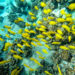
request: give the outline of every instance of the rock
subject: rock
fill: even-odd
[[[3,17],[0,17],[0,22],[3,22]]]
[[[1,15],[4,11],[4,6],[0,6],[0,13]]]
[[[4,42],[1,42],[0,40],[0,53],[1,53],[4,46]]]
[[[18,25],[18,26],[22,28],[26,27],[25,26],[25,22],[20,22],[16,24]]]
[[[20,0],[15,0],[17,6],[22,7],[26,5],[27,4],[26,0],[23,1],[25,2],[23,2]]]
[[[17,15],[13,13],[10,13],[8,16],[8,18],[10,22],[14,22],[14,21],[17,17]]]
[[[31,0],[31,2],[34,2],[36,0]]]

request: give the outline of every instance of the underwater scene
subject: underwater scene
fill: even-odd
[[[0,0],[0,75],[75,75],[75,0]]]

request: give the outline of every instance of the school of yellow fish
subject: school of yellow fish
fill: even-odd
[[[6,36],[4,37],[11,38],[10,34],[14,35],[17,34],[21,34],[21,35],[23,39],[21,40],[23,43],[24,44],[18,43],[17,44],[18,49],[16,50],[11,49],[10,52],[11,53],[13,54],[13,58],[18,59],[16,60],[21,60],[25,59],[21,56],[17,54],[19,53],[17,52],[24,53],[23,47],[26,47],[24,46],[28,47],[33,48],[31,47],[43,46],[43,44],[40,42],[40,40],[45,43],[44,46],[47,48],[49,49],[47,50],[52,50],[52,49],[49,44],[49,41],[48,40],[49,40],[54,39],[56,40],[51,43],[53,45],[58,45],[59,49],[64,50],[71,50],[71,49],[75,50],[75,45],[71,45],[65,46],[66,45],[61,45],[61,42],[65,39],[63,36],[64,33],[63,33],[62,29],[68,33],[66,34],[70,34],[67,39],[68,39],[68,42],[71,42],[72,40],[72,35],[74,35],[75,37],[75,26],[73,22],[75,19],[73,19],[71,18],[71,14],[67,14],[64,10],[62,10],[60,11],[61,15],[65,15],[66,16],[65,20],[64,18],[58,18],[56,19],[58,20],[54,21],[55,18],[52,16],[45,17],[44,16],[43,21],[47,21],[50,20],[49,23],[50,26],[55,26],[59,24],[57,23],[69,22],[67,25],[63,24],[60,26],[61,28],[60,30],[58,26],[58,29],[55,31],[51,31],[53,30],[49,31],[45,30],[47,29],[47,26],[42,24],[44,23],[40,20],[36,22],[38,23],[28,24],[30,23],[25,23],[26,28],[27,27],[31,26],[31,25],[35,27],[35,30],[30,30],[25,28],[24,30],[22,29],[20,29],[17,33],[12,30],[11,26],[5,25],[4,24],[4,28],[6,28],[8,32],[9,33],[4,35]],[[48,14],[52,12],[52,10],[50,9],[43,8],[46,7],[46,3],[42,2],[41,1],[40,5],[43,9],[43,13],[47,15]],[[22,69],[21,67],[20,70],[18,66],[17,69],[16,67],[13,71],[12,69],[11,75],[18,75]],[[14,43],[6,42],[4,47],[3,51],[8,51],[8,48],[12,46],[13,44]],[[40,64],[40,62],[36,59],[32,57],[31,56],[30,60],[37,64],[39,66],[44,68],[44,65]],[[35,50],[35,51],[38,56],[38,58],[42,60],[42,59],[46,59],[41,52]],[[37,70],[38,72],[38,69],[34,69],[29,66],[28,64],[25,64],[23,65],[31,71],[35,71]],[[37,18],[34,13],[30,11],[29,14],[31,16],[31,20],[32,19],[36,20]],[[20,17],[18,17],[15,21],[14,19],[14,23],[19,23],[20,21],[24,21],[24,19]],[[5,61],[0,61],[0,65],[3,64],[10,62],[12,60],[3,60]],[[59,75],[63,75],[58,64],[57,63],[57,67],[58,69]],[[75,5],[71,4],[68,8],[72,10],[75,9],[74,5],[75,7]],[[50,54],[49,53],[46,49],[42,49],[41,51],[46,54]],[[46,70],[46,71],[43,72],[48,75],[54,75],[52,74]],[[31,38],[30,34],[37,34],[36,37],[32,38]],[[35,11],[38,11],[39,10],[38,6],[34,6]],[[2,38],[0,38],[0,41],[6,41]],[[55,35],[55,37],[52,37],[51,34]],[[24,2],[24,0],[20,0],[23,2]],[[47,39],[45,38],[49,38],[48,39],[47,41]],[[38,30],[39,34],[37,32]],[[17,39],[14,40],[17,41]],[[61,39],[62,41],[60,41]]]

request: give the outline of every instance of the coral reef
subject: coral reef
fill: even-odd
[[[3,75],[75,75],[75,17],[74,13],[75,9],[75,4],[74,0],[12,0],[9,1],[7,0],[6,5],[5,2],[4,0],[4,6],[2,6],[0,2],[0,25],[1,23],[0,30],[0,74]],[[4,11],[5,9],[5,13]]]

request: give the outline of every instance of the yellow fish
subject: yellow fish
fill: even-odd
[[[45,14],[47,14],[51,12],[53,10],[49,9],[44,9],[43,12]]]
[[[22,70],[23,67],[22,67],[14,73],[16,74],[14,75],[19,75],[21,70]]]
[[[49,24],[52,25],[56,25],[58,23],[54,21],[50,21]]]
[[[59,33],[61,35],[64,33],[59,29],[58,28],[57,33]]]
[[[47,43],[49,42],[44,39],[42,39],[40,40],[46,43]]]
[[[69,26],[65,25],[62,25],[62,29],[63,27],[66,31],[70,32],[70,30]]]
[[[22,34],[23,30],[21,29],[19,29],[18,33],[21,34]]]
[[[38,10],[39,10],[38,6],[34,6],[35,9]]]
[[[43,56],[39,51],[36,51],[37,54]]]
[[[36,26],[36,23],[33,23],[33,26]]]
[[[37,21],[37,24],[42,24],[44,22],[40,21]]]
[[[21,48],[23,48],[23,46],[19,43],[16,45]]]
[[[14,20],[14,23],[18,23],[19,21],[18,20]]]
[[[43,45],[39,42],[37,42],[37,45],[41,46]]]
[[[27,23],[24,24],[27,26],[31,26],[31,24]]]
[[[18,66],[17,69],[16,67],[13,71],[12,69],[11,75],[15,75],[15,74],[19,68]]]
[[[66,15],[66,13],[64,9],[63,9],[59,12],[63,15]]]
[[[29,68],[30,71],[35,71],[37,69],[32,69],[31,67],[26,64],[23,65],[28,68]]]
[[[27,41],[22,39],[21,41],[24,43],[28,42]]]
[[[59,75],[63,75],[58,64],[57,63],[57,67],[58,69]]]
[[[11,29],[11,27],[6,25],[4,25],[5,28],[10,29]]]
[[[29,12],[29,15],[33,16],[35,15],[31,12]]]
[[[23,21],[25,20],[20,17],[18,17],[18,21]]]
[[[25,1],[23,0],[19,0],[23,2]]]
[[[34,58],[31,57],[30,60],[34,61],[35,63],[42,67],[44,66],[40,64],[39,61]]]
[[[42,49],[42,50],[45,54],[49,54],[48,53],[46,49]]]
[[[33,30],[30,30],[29,33],[35,33],[33,34],[37,33]]]
[[[45,71],[44,70],[45,74],[50,75],[54,75],[50,73],[51,72]]]
[[[67,50],[69,50],[69,48],[65,46],[60,46],[60,49]]]
[[[7,34],[4,35],[8,38],[9,38],[11,37]]]
[[[37,17],[31,16],[31,19],[35,20],[36,18]]]
[[[41,59],[45,59],[45,57],[41,56],[38,57]]]
[[[74,31],[75,33],[75,25],[72,25],[72,31]]]
[[[75,49],[75,46],[71,45],[67,46],[71,49]]]
[[[31,38],[33,41],[38,42],[40,41],[35,38]]]
[[[29,33],[29,30],[28,29],[24,29],[25,32]]]
[[[52,42],[52,44],[57,45],[61,44],[61,42]]]
[[[44,36],[40,34],[40,35],[35,36],[38,38],[44,38]]]
[[[17,50],[21,53],[24,53],[24,51],[20,49]]]
[[[45,32],[46,30],[43,28],[39,28],[39,31]]]
[[[56,40],[63,39],[65,38],[61,37],[63,36],[57,33],[55,34],[55,38]]]
[[[25,37],[29,37],[31,36],[27,33],[22,33],[22,37],[27,38]]]
[[[31,45],[36,46],[38,46],[33,42],[31,42]]]
[[[45,7],[46,5],[46,3],[42,2],[40,4],[41,7]]]
[[[48,35],[48,38],[50,39],[54,38],[50,35]]]
[[[9,29],[8,28],[8,32],[11,34],[15,35],[16,33],[12,31]]]
[[[2,31],[4,31],[4,29],[0,29]]]
[[[0,38],[0,41],[4,41],[4,39]]]
[[[40,28],[46,29],[46,26],[42,25],[41,24]]]
[[[26,64],[24,64],[25,67],[29,68],[31,67]]]
[[[48,33],[46,32],[42,32],[43,35],[48,36]]]
[[[16,53],[18,52],[11,49],[10,52],[12,53]]]
[[[16,59],[22,60],[23,58],[20,56],[16,54],[15,54],[12,56]]]
[[[51,49],[51,47],[49,45],[45,44],[43,45],[49,49]]]
[[[6,60],[0,61],[0,65],[2,65],[11,61],[10,59],[8,60]]]
[[[12,46],[12,43],[6,42],[5,44],[4,51],[7,51],[10,46]]]
[[[27,41],[26,43],[23,44],[26,45],[24,46],[31,47]]]
[[[68,36],[68,41],[71,42],[71,36]]]
[[[43,20],[46,21],[47,21],[47,18],[44,17]]]
[[[51,34],[55,34],[57,32],[53,31],[48,31],[49,36]]]
[[[48,15],[48,19],[53,20],[54,18],[55,17],[49,16]]]

